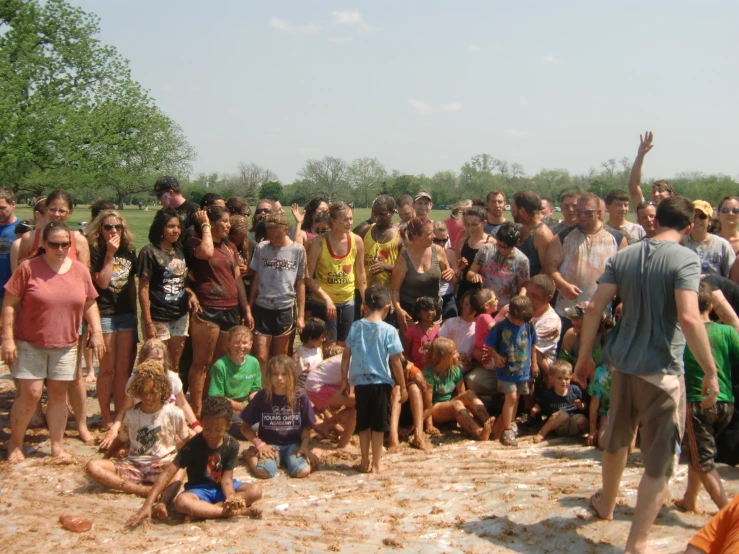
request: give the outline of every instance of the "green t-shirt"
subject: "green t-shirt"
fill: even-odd
[[[714,322],[706,322],[705,325],[717,371],[720,391],[718,398],[718,402],[735,402],[732,388],[732,367],[739,364],[739,333],[732,327]],[[688,402],[699,402],[704,399],[701,395],[704,372],[687,346],[684,353],[686,395]]]
[[[211,366],[210,373],[210,383],[208,396],[222,396],[240,402],[248,401],[249,395],[262,389],[260,366],[258,360],[254,357],[247,355],[243,364],[238,366],[232,362],[228,355],[224,355]]]
[[[432,389],[432,404],[450,401],[456,394],[456,385],[464,378],[459,367],[453,366],[449,371],[446,377],[434,372],[432,368],[428,367],[424,369],[423,374],[427,383]]]
[[[601,365],[596,368],[594,378],[590,383],[588,389],[588,393],[591,397],[600,399],[599,410],[598,417],[607,417],[610,404],[610,391],[612,375],[611,371],[605,365]]]

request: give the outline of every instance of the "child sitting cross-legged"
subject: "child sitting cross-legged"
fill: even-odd
[[[427,354],[426,365],[423,374],[427,384],[426,391],[427,403],[432,405],[426,424],[426,430],[431,434],[439,434],[434,425],[455,421],[476,440],[484,441],[489,439],[496,418],[490,416],[483,404],[474,392],[466,390],[462,373],[458,365],[459,358],[455,343],[450,339],[439,337],[430,344]]]
[[[241,423],[239,414],[262,387],[261,371],[258,360],[254,357],[249,355],[252,345],[252,333],[247,327],[238,325],[231,328],[227,334],[226,354],[216,361],[210,368],[210,382],[208,392],[208,396],[222,396],[229,400],[234,411],[232,426],[229,431],[236,439],[243,439],[239,428]]]
[[[175,456],[178,446],[189,438],[188,428],[183,412],[173,404],[168,403],[171,393],[171,385],[161,362],[149,360],[141,363],[127,387],[127,393],[140,400],[136,406],[127,410],[118,436],[106,453],[105,459],[90,460],[85,467],[86,473],[95,480],[110,488],[145,497],[149,495],[153,484]],[[181,483],[177,480],[170,485],[157,506],[155,517],[167,519],[166,505],[178,491]],[[129,456],[118,462],[107,459],[122,446],[130,444]],[[158,492],[162,492],[174,475],[173,473]]]
[[[317,459],[308,447],[311,436],[311,430],[317,421],[310,403],[304,391],[297,391],[295,365],[294,361],[286,355],[278,355],[269,361],[265,375],[265,388],[256,394],[241,413],[241,432],[254,446],[244,451],[244,457],[250,471],[258,478],[267,479],[274,477],[280,465],[286,466],[290,478],[306,478],[318,465]],[[258,432],[253,431],[252,426],[259,422]]]
[[[509,446],[518,446],[512,426],[520,396],[530,394],[529,381],[538,374],[537,358],[532,353],[537,340],[535,328],[531,322],[533,315],[533,306],[530,299],[520,295],[514,297],[509,304],[509,310],[505,320],[494,326],[485,341],[485,346],[489,351],[495,366],[499,392],[505,395],[504,405],[493,438],[499,437],[502,444]]]
[[[322,346],[326,339],[327,333],[327,327],[325,322],[318,318],[312,317],[306,320],[305,325],[299,336],[302,344],[296,349],[293,355],[293,359],[296,365],[297,379],[297,389],[303,389],[308,374],[320,364],[324,360]]]
[[[127,521],[126,526],[134,526],[141,521],[150,519],[155,500],[175,474],[183,467],[187,473],[187,483],[184,491],[174,500],[174,509],[190,518],[226,518],[239,515],[261,516],[261,511],[250,505],[263,496],[260,484],[246,484],[233,479],[233,471],[238,462],[239,443],[226,432],[231,423],[233,408],[226,398],[213,396],[203,400],[201,414],[202,432],[188,442],[164,469],[152,487],[141,509]]]
[[[533,439],[535,443],[540,443],[552,430],[561,436],[576,436],[581,435],[589,429],[588,419],[583,413],[586,407],[583,398],[583,393],[579,386],[570,383],[572,372],[572,365],[562,360],[558,360],[550,366],[549,376],[553,387],[542,392],[538,402],[531,410],[532,417],[541,413],[549,417],[544,425]]]
[[[391,396],[391,413],[389,439],[389,448],[399,447],[401,437],[404,441],[413,432],[411,445],[422,450],[429,450],[430,446],[425,440],[423,425],[424,425],[424,410],[431,408],[430,400],[425,393],[427,386],[426,381],[421,370],[402,354],[400,360],[404,375],[408,397],[407,401],[401,403],[400,386],[396,385],[393,389]]]
[[[305,383],[305,392],[316,410],[323,413],[325,420],[313,428],[328,439],[330,429],[335,428],[339,433],[338,448],[344,448],[348,446],[354,431],[356,422],[355,397],[351,391],[346,391],[342,388],[341,375],[341,369],[344,347],[337,345],[331,345],[326,350],[326,358],[314,369],[308,373]],[[335,410],[335,414],[330,413]]]

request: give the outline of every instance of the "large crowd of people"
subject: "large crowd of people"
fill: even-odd
[[[70,404],[82,441],[92,441],[86,422],[86,382],[95,379],[102,420],[104,459],[89,461],[87,475],[107,486],[147,498],[130,522],[167,517],[168,509],[203,518],[254,515],[263,488],[232,479],[240,455],[253,476],[269,480],[282,466],[292,478],[305,478],[319,466],[309,444],[314,433],[347,449],[358,432],[362,472],[382,472],[382,450],[406,440],[421,450],[433,449],[428,438],[456,425],[471,439],[516,447],[524,434],[538,443],[554,435],[574,437],[603,450],[603,486],[590,500],[597,517],[611,520],[627,455],[638,437],[644,470],[626,551],[641,552],[660,509],[681,448],[690,461],[687,488],[677,507],[694,512],[701,486],[720,509],[739,511],[724,491],[715,463],[738,458],[739,420],[733,413],[739,380],[732,370],[739,367],[739,197],[726,196],[715,209],[708,201],[677,196],[667,181],[654,181],[651,200],[643,199],[641,169],[654,137],[642,137],[627,190],[612,190],[602,199],[588,191],[568,190],[559,195],[560,219],[552,201],[525,189],[508,198],[500,191],[454,204],[450,214],[435,210],[429,192],[374,199],[371,218],[355,227],[351,206],[315,197],[304,209],[292,205],[292,224],[277,199],[261,199],[253,209],[245,199],[207,194],[198,204],[185,200],[175,177],[160,177],[153,190],[162,207],[154,214],[146,245],[137,254],[129,224],[109,201],[91,205],[93,219],[81,233],[65,224],[74,209],[71,195],[59,189],[34,203],[35,222],[17,220],[12,190],[0,188],[0,295],[2,299],[2,356],[16,384],[7,452],[9,462],[22,461],[25,432],[41,420],[40,401],[45,386],[52,456],[67,457],[62,441]],[[689,547],[701,551],[720,534],[709,529]],[[92,372],[94,354],[100,364],[97,376]],[[512,221],[503,212],[508,199]],[[632,207],[637,224],[627,220]]]

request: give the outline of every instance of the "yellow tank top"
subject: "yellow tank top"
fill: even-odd
[[[317,264],[315,272],[315,279],[335,304],[343,304],[354,299],[355,284],[354,265],[357,253],[356,245],[351,233],[347,233],[347,239],[349,246],[347,254],[343,257],[336,256],[332,251],[327,235],[322,238],[322,252]],[[313,298],[319,301],[321,299]]]
[[[373,223],[364,238],[365,254],[364,262],[367,284],[370,285],[376,284],[381,285],[389,289],[391,280],[392,272],[383,272],[372,276],[369,268],[378,259],[385,263],[395,265],[398,257],[400,244],[397,232],[391,240],[385,243],[377,243],[372,236],[372,229],[376,227]]]

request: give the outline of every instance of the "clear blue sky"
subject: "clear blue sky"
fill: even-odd
[[[581,173],[609,158],[634,157],[640,131],[654,130],[656,144],[645,165],[645,176],[671,176],[683,170],[739,174],[739,112],[737,108],[739,40],[736,30],[738,3],[713,1],[529,2],[407,2],[379,1],[352,3],[307,1],[261,2],[226,0],[70,0],[101,17],[101,38],[129,59],[134,78],[150,91],[160,107],[180,124],[198,153],[194,172],[234,172],[240,162],[255,162],[274,171],[284,183],[292,181],[306,160],[332,154],[349,160],[364,156],[376,157],[389,169],[415,174],[458,168],[473,155],[481,152],[522,164],[529,176],[544,168],[565,168]]]

